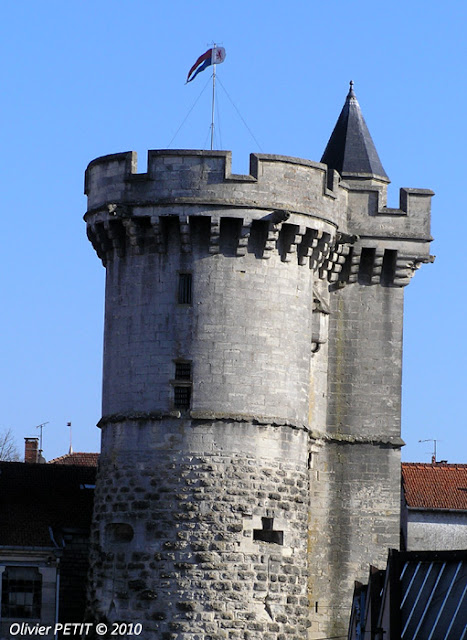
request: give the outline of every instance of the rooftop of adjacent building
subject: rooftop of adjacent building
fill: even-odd
[[[43,452],[39,448],[39,438],[33,438],[29,437],[25,439],[24,463],[37,463],[41,464],[45,463],[50,464],[74,466],[97,467],[99,457],[99,453],[95,452],[74,452],[71,447],[68,453],[53,459],[47,462],[42,454]]]
[[[88,452],[72,452],[53,459],[47,462],[50,464],[76,466],[97,467],[98,462],[100,453]]]
[[[467,464],[453,464],[444,462],[420,463],[402,463],[402,483],[407,506],[414,509],[445,510],[467,510]]]
[[[64,529],[70,529],[87,531],[90,527],[96,471],[95,466],[51,464],[27,464],[19,462],[0,462],[0,545],[12,546],[45,547],[60,546],[60,536]]]

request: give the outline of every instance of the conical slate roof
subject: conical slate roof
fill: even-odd
[[[350,89],[343,108],[322,157],[321,162],[338,171],[342,177],[377,177],[389,182],[389,179],[382,165],[361,111],[360,106],[353,90],[353,82],[350,82]]]

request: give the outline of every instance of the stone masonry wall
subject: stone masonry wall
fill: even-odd
[[[399,547],[399,506],[397,498],[400,487],[400,451],[391,447],[368,444],[353,444],[340,442],[316,444],[310,475],[309,562],[310,569],[309,578],[310,619],[309,640],[345,635],[348,625],[355,579],[363,582],[367,579],[370,564],[379,567],[385,566],[388,549]]]
[[[316,457],[315,465],[319,480],[309,480],[313,504],[321,505],[317,515],[311,510],[310,564],[314,562],[317,574],[311,576],[310,598],[315,604],[310,638],[341,635],[347,631],[354,580],[366,580],[370,564],[381,567],[385,564],[388,548],[399,547],[400,524],[400,448],[403,444],[400,435],[403,299],[403,288],[382,286],[378,278],[378,283],[353,283],[332,294],[328,352],[328,404],[326,441]]]
[[[429,262],[429,190],[402,190],[399,210],[386,208],[386,183],[356,178],[343,182],[324,165],[294,158],[252,154],[249,175],[232,175],[228,152],[150,151],[147,174],[136,174],[136,153],[117,154],[92,161],[86,172],[87,234],[107,270],[101,467],[97,484],[91,562],[90,615],[111,620],[144,621],[146,640],[298,640],[345,636],[354,579],[365,579],[369,563],[382,564],[388,546],[397,546],[399,533],[400,419],[403,289],[422,262]],[[176,406],[174,376],[180,363],[188,365],[189,406]],[[192,277],[192,300],[181,304],[177,298],[180,274]]]
[[[88,196],[88,211],[95,210],[108,203],[157,204],[163,206],[169,203],[202,204],[265,209],[282,209],[333,222],[339,227],[345,225],[345,203],[348,197],[345,191],[337,188],[337,173],[333,172],[331,180],[333,191],[327,188],[328,181],[326,165],[302,159],[275,155],[250,154],[250,175],[231,174],[231,153],[224,151],[205,152],[196,150],[154,150],[148,152],[148,170],[146,174],[136,174],[136,152],[121,153],[97,158],[87,166],[85,181],[85,191]]]
[[[307,574],[306,538],[308,487],[306,468],[307,433],[289,428],[228,423],[198,424],[173,420],[157,424],[129,423],[104,428],[104,448],[97,487],[91,562],[93,593],[91,604],[96,618],[142,622],[144,638],[190,640],[250,639],[303,640],[307,622],[306,578]],[[283,538],[274,542],[255,538],[267,538],[267,524]],[[123,525],[130,527],[120,540],[115,539]]]
[[[89,610],[92,617],[143,623],[145,638],[189,640],[240,639],[302,640],[307,627],[308,428],[314,405],[310,392],[313,321],[313,283],[320,274],[325,276],[337,262],[335,226],[327,220],[273,208],[290,202],[290,182],[279,182],[269,203],[271,180],[289,172],[301,185],[313,178],[318,188],[303,193],[302,209],[325,199],[330,213],[336,216],[335,197],[323,195],[325,172],[312,164],[268,159],[257,167],[258,181],[269,189],[262,194],[256,181],[242,176],[225,185],[224,157],[159,157],[155,155],[143,180],[124,179],[117,204],[103,200],[117,195],[115,170],[123,158],[90,167],[87,181],[91,204],[101,206],[87,213],[89,236],[107,268],[101,465],[97,484],[92,548]],[[178,408],[174,400],[177,366],[188,362],[190,373],[184,382],[191,391],[189,407]],[[191,299],[185,303],[178,298],[180,274],[190,274]],[[240,206],[241,201],[254,202],[259,208]],[[214,201],[224,192],[223,207]]]
[[[395,444],[400,445],[400,429],[402,352],[403,298],[404,289],[400,287],[385,287],[378,284],[365,286],[355,283],[335,293],[332,299],[332,312],[330,318],[328,432],[341,438],[346,436],[375,441],[383,440],[387,442],[394,440]]]
[[[268,259],[259,259],[246,248],[243,256],[229,255],[229,249],[221,244],[216,255],[209,255],[207,235],[204,242],[193,237],[189,254],[180,251],[180,231],[176,217],[168,231],[166,252],[149,252],[108,260],[107,271],[103,391],[103,416],[129,412],[168,412],[173,409],[173,380],[175,376],[175,362],[184,358],[192,363],[192,412],[266,416],[306,425],[308,418],[308,395],[311,341],[311,315],[313,272],[295,261],[283,262],[276,252]],[[177,304],[179,272],[192,274],[192,304]]]

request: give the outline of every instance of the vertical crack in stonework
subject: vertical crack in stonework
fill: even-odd
[[[267,595],[264,603],[266,613],[267,613],[272,621],[274,621],[274,617],[269,603],[269,595]]]

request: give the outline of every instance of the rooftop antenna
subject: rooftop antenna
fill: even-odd
[[[69,454],[70,456],[73,452],[72,443],[72,424],[71,422],[67,422],[67,427],[71,428],[70,429],[70,439]]]
[[[40,437],[39,450],[39,454],[42,454],[43,448],[42,449],[43,435],[43,429],[49,422],[47,421],[36,426],[37,429],[40,429]]]
[[[433,452],[432,457],[432,464],[434,464],[436,463],[437,453],[437,440],[435,439],[423,439],[425,440],[421,440],[417,441],[420,443],[425,442],[433,442],[434,444]]]

